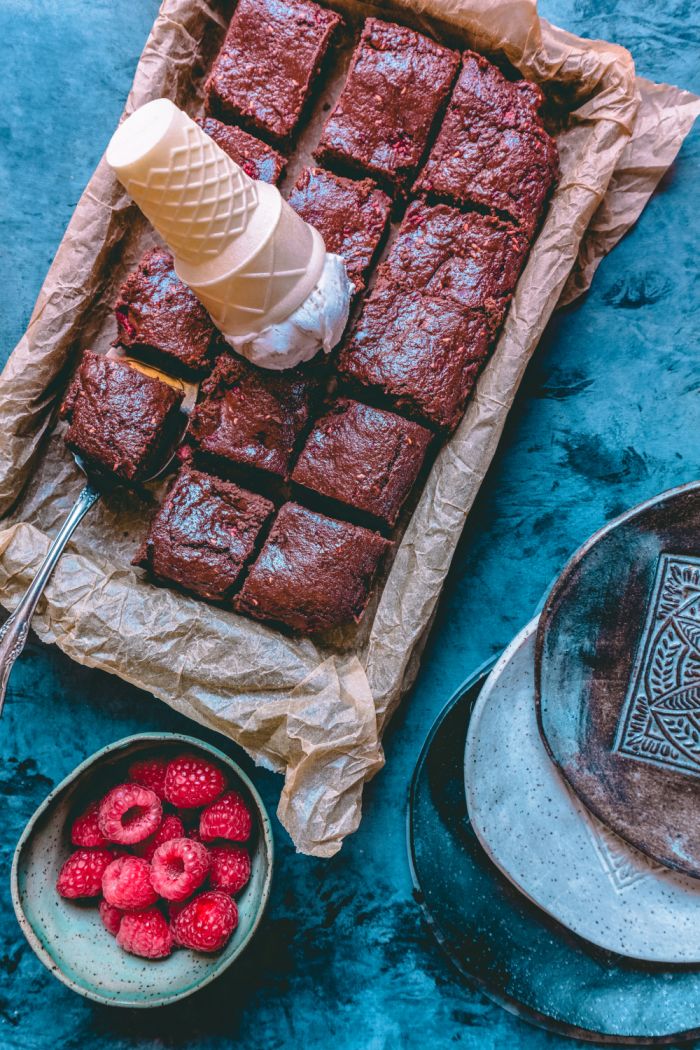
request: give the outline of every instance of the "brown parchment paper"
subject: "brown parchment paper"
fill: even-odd
[[[379,5],[379,14],[411,22],[456,46],[472,46],[507,61],[544,86],[556,125],[563,172],[545,223],[522,276],[501,337],[459,429],[437,457],[422,492],[405,514],[393,562],[386,570],[361,626],[319,640],[297,639],[147,581],[129,563],[157,492],[111,494],[88,515],[62,558],[32,623],[38,635],[80,663],[105,669],[150,692],[188,716],[233,738],[260,763],[285,774],[278,815],[300,851],[331,857],[360,822],[362,786],[382,765],[381,735],[391,713],[415,677],[425,637],[463,525],[492,458],[524,370],[557,301],[569,301],[587,287],[598,262],[635,221],[699,112],[697,99],[675,88],[636,80],[630,54],[614,44],[577,38],[540,20],[530,0],[409,0],[400,6]],[[56,407],[80,348],[106,348],[115,334],[111,308],[119,282],[154,236],[102,161],[85,190],[47,276],[28,327],[0,379],[0,512],[6,515],[0,535],[0,601],[11,609],[29,582],[83,480],[62,444],[62,427],[54,428]],[[165,0],[139,63],[125,112],[164,94],[194,114],[200,106],[200,82],[231,13],[226,6],[195,0]],[[317,140],[325,103],[338,94],[349,52],[348,44],[311,116],[286,180],[291,182]],[[378,8],[353,0],[335,5],[353,22]]]

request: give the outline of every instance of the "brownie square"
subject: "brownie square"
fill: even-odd
[[[138,266],[128,277],[122,287],[115,307],[119,343],[137,355],[149,358],[163,365],[188,374],[201,375],[211,367],[211,348],[215,330],[208,313],[190,289],[180,281],[174,269],[172,256],[164,249],[154,248],[143,256]]]
[[[247,491],[232,483],[185,466],[179,471],[152,522],[145,543],[133,562],[147,568],[155,577],[177,584],[202,598],[221,601],[232,593],[253,553],[261,531],[274,512],[273,503],[261,496]]]
[[[391,526],[395,524],[402,506],[416,480],[433,434],[424,427],[390,412],[342,398],[335,402],[329,413],[317,422],[309,436],[292,474],[293,481],[323,496],[369,514]]]
[[[556,143],[546,132],[537,111],[543,98],[540,89],[525,81],[509,82],[493,64],[468,51],[464,56],[462,70],[448,107],[441,129],[416,186],[416,192],[461,205],[469,203],[497,211],[519,224],[529,236],[533,236],[558,173],[558,154]]]
[[[493,324],[488,315],[480,311],[461,308],[447,298],[438,298],[386,285],[375,290],[366,302],[349,341],[339,354],[338,370],[352,384],[389,400],[394,406],[437,428],[452,431],[459,422],[479,372],[488,355],[493,338]]]
[[[381,269],[377,284],[382,287],[387,283],[396,288],[419,291],[435,297],[445,297],[464,307],[485,309],[499,324],[511,298],[529,249],[529,239],[513,226],[494,217],[475,213],[464,214],[445,204],[430,207],[419,201],[409,206],[387,259]]]
[[[251,568],[236,602],[237,609],[261,620],[281,624],[306,633],[314,633],[359,620],[367,604],[372,583],[382,558],[392,545],[377,533],[362,527],[325,516],[294,503],[287,503],[280,510],[259,556]]]
[[[207,117],[196,121],[200,126],[216,143],[232,159],[252,178],[274,185],[278,184],[286,165],[286,160],[279,152],[235,125],[227,125],[211,117]]]
[[[431,129],[448,95],[459,66],[459,55],[410,28],[368,17],[353,56],[344,88],[324,127],[320,144],[314,154],[322,164],[328,163],[368,173],[391,187],[406,188],[413,179],[425,151]]]
[[[321,233],[327,250],[342,257],[345,261],[348,274],[357,291],[362,291],[371,266],[386,232],[390,216],[391,200],[369,179],[358,181],[339,176],[320,168],[304,168],[289,198],[289,203],[301,216]]]
[[[222,47],[213,65],[205,86],[206,101],[208,112],[225,120],[233,118],[260,130],[280,142],[287,140],[296,129],[334,32],[342,21],[339,15],[308,0],[239,0]]]
[[[111,472],[128,481],[142,480],[154,474],[162,466],[177,437],[183,393],[157,378],[143,373],[123,361],[110,359],[91,351],[86,351],[61,408],[60,415],[71,422],[64,438],[67,446],[82,457],[94,468]]]
[[[257,368],[241,358],[228,353],[221,353],[211,374],[203,383],[200,390],[200,400],[190,418],[189,437],[195,451],[214,457],[223,464],[255,469],[283,478],[287,476],[295,447],[310,419],[311,410],[319,391],[320,384],[316,377],[300,368],[278,372]]]

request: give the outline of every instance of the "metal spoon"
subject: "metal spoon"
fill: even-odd
[[[100,476],[78,455],[74,454],[75,462],[87,478],[87,483],[81,491],[58,533],[52,543],[35,576],[14,611],[0,628],[0,715],[2,714],[9,677],[15,662],[23,650],[27,640],[31,620],[39,600],[52,573],[69,540],[80,522],[101,496],[107,479]],[[128,361],[132,366],[172,384],[177,383],[184,391],[184,396],[180,409],[184,416],[183,425],[180,437],[184,436],[190,414],[197,400],[199,383],[178,379],[126,356],[119,347],[113,347],[106,355],[111,358]],[[172,462],[179,441],[175,441],[171,454],[146,481],[153,480],[165,472]],[[115,479],[108,479],[113,485]]]

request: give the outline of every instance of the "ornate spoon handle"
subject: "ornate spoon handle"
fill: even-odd
[[[100,492],[89,483],[82,490],[40,566],[35,577],[27,589],[13,613],[0,628],[0,715],[2,714],[8,681],[13,665],[25,646],[32,617],[39,599],[69,539],[84,516],[100,497]]]

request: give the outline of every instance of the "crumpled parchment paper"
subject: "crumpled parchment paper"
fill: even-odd
[[[32,624],[41,640],[57,644],[77,662],[107,670],[150,692],[188,716],[233,738],[260,763],[285,774],[278,815],[300,851],[331,857],[360,822],[363,785],[384,763],[380,737],[391,713],[415,677],[425,637],[463,525],[495,450],[524,370],[557,302],[569,302],[588,286],[599,261],[636,220],[700,111],[699,99],[676,88],[636,79],[631,55],[616,45],[580,39],[540,20],[531,0],[409,0],[395,7],[344,0],[338,5],[353,24],[370,12],[411,22],[455,46],[468,46],[505,59],[544,87],[557,125],[563,175],[518,287],[500,341],[457,432],[438,455],[422,492],[404,516],[400,542],[361,625],[317,641],[297,639],[145,580],[129,563],[157,492],[117,492],[97,505],[78,530],[51,580]],[[6,515],[0,535],[0,601],[11,609],[30,580],[83,480],[62,442],[62,425],[54,429],[57,405],[81,348],[106,349],[116,333],[111,310],[118,284],[154,236],[102,160],[80,200],[42,288],[33,315],[0,380],[0,512]],[[165,0],[139,63],[125,112],[164,94],[195,114],[201,105],[201,81],[231,11],[203,0]],[[338,95],[350,47],[341,53],[290,164],[287,183],[292,183],[318,138],[324,103]]]

